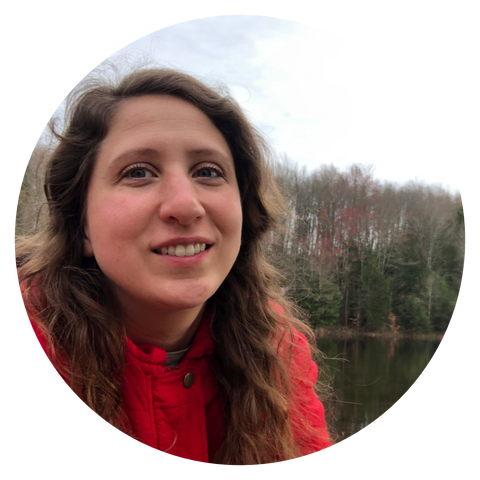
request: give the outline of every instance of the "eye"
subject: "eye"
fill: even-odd
[[[211,165],[207,165],[209,166],[201,166],[194,172],[193,177],[196,178],[224,178],[225,176],[224,172],[219,168],[219,167]]]
[[[144,165],[130,165],[122,171],[121,178],[132,179],[142,179],[151,178],[156,176],[152,169]]]

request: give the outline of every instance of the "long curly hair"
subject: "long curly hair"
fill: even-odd
[[[267,233],[272,231],[285,206],[267,167],[269,155],[268,145],[248,120],[236,101],[218,87],[209,87],[190,75],[167,69],[142,69],[128,75],[119,82],[85,83],[70,95],[68,101],[68,122],[62,133],[54,132],[59,141],[50,158],[46,169],[44,187],[48,208],[44,227],[34,235],[17,239],[17,266],[27,308],[31,310],[49,345],[54,363],[76,393],[104,419],[127,433],[132,434],[121,406],[125,331],[119,320],[118,306],[108,282],[94,260],[83,256],[86,199],[90,178],[100,144],[105,137],[119,104],[125,99],[146,95],[170,95],[186,100],[201,110],[224,136],[233,155],[243,212],[242,243],[238,257],[227,277],[208,303],[212,315],[211,328],[216,347],[213,361],[217,380],[224,399],[226,438],[215,462],[229,464],[259,464],[294,458],[300,455],[299,446],[295,444],[289,408],[292,381],[288,368],[288,348],[293,328],[304,333],[313,345],[313,333],[299,317],[294,306],[283,297],[277,272],[266,260]],[[282,314],[274,306],[275,302],[284,309]],[[298,428],[308,429],[308,424]]]

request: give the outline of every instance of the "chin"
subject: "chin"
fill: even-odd
[[[160,316],[162,312],[179,312],[183,310],[190,310],[203,305],[216,291],[215,285],[201,284],[191,282],[188,284],[178,283],[163,284],[160,288],[149,288],[133,290],[129,288],[115,288],[120,305],[120,308],[132,312],[137,311],[152,314],[155,310]]]
[[[177,306],[182,309],[194,308],[204,304],[218,289],[218,286],[214,288],[211,286],[190,284],[188,287],[179,289],[175,295],[168,295],[162,296],[164,303],[173,306]]]
[[[176,311],[192,309],[202,305],[215,293],[216,289],[202,289],[199,292],[195,292],[195,289],[187,289],[182,292],[179,292],[175,295],[160,299],[159,306],[161,304],[171,310],[178,310]]]
[[[190,310],[198,307],[204,305],[208,298],[203,299],[187,300],[183,299],[176,301],[169,301],[162,304],[169,310],[174,311]]]

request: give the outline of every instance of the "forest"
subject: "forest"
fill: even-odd
[[[310,172],[285,157],[273,164],[277,182],[286,197],[290,214],[286,216],[279,234],[270,246],[272,257],[285,278],[285,291],[307,312],[314,327],[338,327],[357,331],[414,334],[444,332],[449,324],[460,288],[463,268],[465,239],[463,209],[460,195],[450,193],[441,186],[412,181],[402,184],[375,180],[373,166],[354,163],[342,172],[333,165],[323,165]]]
[[[450,193],[441,186],[412,181],[404,184],[376,180],[372,165],[354,164],[343,170],[331,165],[322,165],[311,172],[284,156],[275,160],[271,166],[278,185],[286,199],[288,214],[283,216],[279,230],[268,239],[267,249],[270,259],[282,273],[284,292],[305,310],[313,327],[327,329],[341,328],[361,332],[380,332],[394,334],[425,334],[445,331],[452,315],[460,287],[463,268],[465,239],[463,210],[460,195]],[[48,155],[49,148],[39,143],[33,154],[22,185],[17,212],[17,234],[28,234],[34,230],[43,204],[41,164]]]

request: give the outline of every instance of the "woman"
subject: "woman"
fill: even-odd
[[[281,297],[275,270],[264,260],[264,236],[273,228],[281,201],[264,165],[267,148],[234,100],[211,89],[190,76],[175,71],[154,69],[134,72],[115,85],[91,86],[75,95],[68,124],[48,164],[44,186],[49,208],[45,229],[31,238],[20,241],[17,250],[20,282],[29,315],[45,351],[71,388],[96,412],[113,425],[150,446],[192,460],[230,464],[258,464],[290,459],[330,446],[322,405],[314,392],[317,373],[306,337],[312,338],[310,329],[294,317],[291,306]]]

